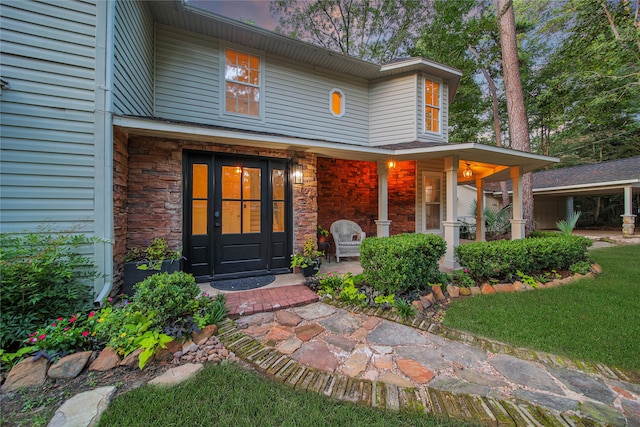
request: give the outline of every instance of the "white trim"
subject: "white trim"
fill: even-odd
[[[219,103],[219,118],[231,117],[235,120],[248,120],[252,122],[261,121],[263,124],[265,120],[265,62],[265,53],[260,51],[244,46],[226,42],[221,40],[219,44],[219,71],[220,75],[219,86],[219,92],[220,96]],[[259,113],[257,116],[249,114],[245,114],[226,111],[226,51],[227,49],[248,54],[259,58],[260,63],[259,65],[260,81],[258,86],[247,83],[246,86],[259,88]],[[237,83],[243,85],[241,81]]]
[[[382,72],[410,67],[415,66],[424,66],[428,67],[449,73],[458,76],[462,77],[462,71],[439,63],[427,60],[423,58],[418,57],[414,57],[408,59],[399,61],[395,61],[391,63],[381,65],[380,70]]]
[[[640,188],[640,179],[630,179],[632,180],[614,181],[609,181],[592,183],[578,184],[566,186],[552,187],[535,188],[532,190],[534,194],[547,195],[551,195],[555,193],[568,191],[579,192],[586,192],[594,189],[603,190],[607,190],[620,189],[629,186],[636,188]],[[502,191],[492,191],[492,195],[500,195]],[[512,190],[508,190],[508,194],[512,193]]]
[[[443,201],[444,189],[444,174],[431,171],[422,171],[421,176],[420,191],[422,192],[421,196],[422,212],[422,233],[428,233],[441,234],[443,233],[444,211]],[[440,210],[439,215],[440,219],[438,228],[428,229],[426,223],[426,208],[427,204],[425,194],[425,178],[438,178],[439,182],[440,192],[438,206],[439,204]],[[436,205],[433,201],[430,205]]]
[[[346,112],[345,108],[346,104],[346,97],[344,93],[341,89],[337,88],[332,88],[329,92],[329,110],[332,115],[333,116],[338,118],[344,116],[345,112]],[[333,94],[337,92],[340,96],[341,101],[340,106],[340,113],[336,114],[333,110]]]

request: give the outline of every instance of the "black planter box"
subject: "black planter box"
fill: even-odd
[[[133,286],[150,276],[157,273],[165,273],[163,272],[172,273],[181,270],[181,260],[163,260],[160,270],[151,269],[145,270],[138,269],[137,267],[144,263],[131,262],[125,263],[124,270],[124,279],[123,292],[132,297],[134,293]]]

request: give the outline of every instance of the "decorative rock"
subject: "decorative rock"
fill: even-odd
[[[183,354],[184,354],[196,351],[198,347],[193,341],[189,340],[183,344],[182,349]]]
[[[80,374],[87,364],[93,352],[91,351],[86,351],[69,355],[62,358],[50,367],[47,374],[50,378],[63,378],[68,379],[77,377]]]
[[[86,426],[93,426],[98,425],[101,415],[107,407],[112,396],[116,388],[112,386],[102,387],[75,395],[58,408],[54,416],[49,423],[47,427]]]
[[[107,347],[101,351],[98,357],[91,363],[89,367],[89,371],[107,371],[113,369],[118,366],[120,362],[120,358],[117,353],[116,350],[110,347]]]
[[[591,271],[595,274],[601,274],[603,270],[602,271],[602,267],[599,264],[595,263],[591,265]]]
[[[481,290],[480,287],[476,286],[472,286],[474,287],[470,287],[469,289],[471,293],[471,295],[479,295],[481,294]]]
[[[209,338],[217,333],[218,329],[217,325],[211,324],[200,330],[200,332],[192,334],[192,340],[198,345],[204,344],[207,340]]]
[[[141,348],[139,348],[130,353],[120,362],[120,366],[122,366],[130,368],[138,367],[139,363],[139,355],[145,350]]]
[[[422,384],[428,383],[435,375],[432,371],[413,360],[409,359],[400,359],[396,362],[399,369],[412,380],[417,383]]]
[[[49,363],[47,359],[43,358],[34,361],[34,357],[29,357],[16,365],[9,373],[7,378],[2,387],[2,392],[8,392],[16,390],[20,388],[41,386],[45,383]]]
[[[445,298],[444,293],[443,293],[440,285],[434,285],[432,286],[431,287],[432,292],[434,295],[436,300],[439,301],[444,300]]]
[[[458,286],[452,285],[448,285],[446,289],[448,294],[450,298],[455,298],[459,297],[460,293],[460,289]]]
[[[485,283],[481,285],[480,289],[482,294],[485,295],[492,294],[496,293],[495,289],[490,285],[487,283]]]
[[[170,360],[174,357],[174,353],[181,351],[182,347],[182,343],[179,339],[175,339],[166,344],[167,348],[160,348],[155,355],[155,360],[162,361],[166,361]]]
[[[435,298],[433,294],[434,293],[430,293],[420,297],[420,301],[425,309],[426,309],[432,306],[435,302]]]
[[[178,384],[192,377],[203,368],[203,364],[194,364],[188,363],[168,370],[168,371],[150,381],[149,384],[161,386],[166,385],[173,385]]]
[[[493,285],[493,290],[496,292],[500,293],[511,292],[515,292],[515,288],[513,284],[505,283],[501,283],[499,284]]]
[[[462,296],[468,296],[472,295],[471,291],[470,289],[465,287],[461,287],[459,290],[459,294]]]
[[[513,284],[514,290],[517,291],[522,291],[526,290],[526,289],[522,283],[523,282],[517,281],[516,280]]]
[[[422,304],[419,300],[414,300],[416,301],[412,301],[411,305],[418,311],[420,311],[424,310],[424,308]]]
[[[295,329],[296,334],[299,339],[305,342],[318,335],[324,331],[324,328],[317,324],[310,324],[299,327]]]
[[[302,320],[302,317],[293,312],[289,311],[277,311],[276,316],[277,322],[284,326],[293,327],[297,326]]]

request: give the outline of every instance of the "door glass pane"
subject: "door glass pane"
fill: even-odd
[[[261,211],[260,213],[261,206],[261,202],[243,202],[243,223],[242,232],[246,234],[247,233],[259,233],[261,230]]]
[[[241,182],[242,168],[238,166],[222,166],[222,198],[227,199],[241,199]]]
[[[425,199],[425,203],[440,203],[440,179],[436,177],[425,177],[424,181]]]
[[[241,233],[241,201],[222,201],[222,234],[236,234]]]
[[[440,204],[429,204],[425,206],[426,212],[426,229],[440,229]]]
[[[193,191],[192,198],[208,198],[208,165],[204,164],[193,164],[192,177],[193,187]]]
[[[207,210],[207,200],[192,200],[192,234],[195,235],[207,234],[207,223],[208,219]]]
[[[280,169],[274,169],[272,173],[273,197],[274,200],[284,200],[285,196],[285,171]]]
[[[261,170],[258,168],[244,168],[243,173],[243,198],[245,199],[260,200],[261,192],[261,184],[260,180],[261,176]]]
[[[285,208],[285,205],[283,201],[273,201],[273,217],[272,232],[285,232],[285,216],[284,212]]]

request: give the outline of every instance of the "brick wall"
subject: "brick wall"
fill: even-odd
[[[117,294],[123,283],[124,258],[127,250],[127,200],[128,160],[127,137],[126,133],[119,127],[113,127],[114,143],[114,149],[113,160],[114,164],[113,179],[114,215],[114,241],[113,254],[114,258],[113,285],[112,292]]]
[[[318,158],[318,223],[328,230],[331,224],[338,219],[346,219],[351,220],[359,224],[368,236],[375,236],[377,232],[375,221],[378,216],[378,181],[377,166],[376,162],[351,161],[336,159]],[[389,218],[392,222],[390,229],[390,234],[397,234],[415,231],[415,193],[416,189],[415,176],[416,170],[414,161],[397,162],[396,168],[389,171],[388,179],[389,199]]]

